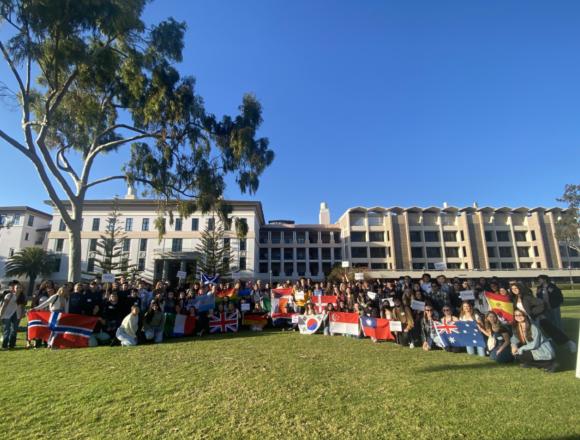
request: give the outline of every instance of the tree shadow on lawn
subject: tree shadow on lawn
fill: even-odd
[[[163,344],[172,344],[195,341],[196,342],[212,342],[216,341],[257,337],[272,336],[281,332],[275,329],[259,332],[249,331],[244,331],[236,333],[227,333],[223,334],[219,333],[215,334],[208,334],[206,333],[202,336],[196,336],[173,338],[168,338],[163,340]]]
[[[485,369],[501,367],[508,367],[517,366],[517,364],[498,364],[500,363],[489,361],[491,362],[484,362],[465,364],[449,364],[435,365],[424,368],[417,370],[418,373],[438,373],[453,370],[459,371],[463,370],[480,369]]]

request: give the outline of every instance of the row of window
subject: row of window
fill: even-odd
[[[410,242],[439,242],[439,231],[410,231]],[[459,232],[460,241],[465,241],[464,231],[443,231],[443,238],[445,242],[458,242],[458,234]]]
[[[266,274],[271,270],[271,275],[276,277],[281,276],[287,276],[289,277],[294,275],[294,263],[282,263],[274,262],[270,263],[270,269],[267,262],[259,262],[259,272]],[[308,265],[309,275],[314,276],[323,275],[328,275],[332,269],[332,266],[330,262],[323,262],[320,271],[319,263],[312,262]],[[303,262],[298,262],[296,265],[296,274],[301,277],[308,275],[306,272],[307,265]]]
[[[333,238],[335,243],[341,243],[340,231],[321,231],[319,237],[319,231],[275,231],[261,230],[259,236],[259,242],[263,244],[268,243],[278,244],[282,243],[289,244],[296,243],[301,244],[310,243],[319,243],[328,244],[332,243],[331,238]]]
[[[142,218],[141,223],[141,231],[149,231],[151,226],[150,218]],[[183,231],[183,218],[174,218],[174,231]],[[100,231],[101,218],[93,218],[91,227],[91,231]],[[124,230],[127,232],[133,231],[133,218],[125,218]],[[206,219],[206,228],[209,230],[214,230],[216,225],[215,218],[211,217]],[[199,231],[199,218],[191,218],[191,231]],[[59,231],[66,231],[66,226],[63,220],[61,218],[59,226]],[[241,217],[240,221],[246,222],[247,220]],[[225,228],[228,230],[232,228]]]
[[[87,272],[95,272],[95,258],[89,258],[87,261]],[[145,269],[146,262],[145,258],[140,257],[137,261],[137,271],[144,271]],[[239,260],[238,270],[246,270],[247,265],[245,257],[240,257]],[[129,266],[129,259],[121,259],[121,266],[120,271],[127,271]],[[229,263],[229,258],[224,258],[224,263]],[[55,271],[59,273],[60,267]],[[60,265],[60,258],[59,260],[59,267]]]
[[[511,242],[510,231],[489,231],[485,231],[485,240],[488,242]],[[528,240],[528,233],[525,231],[514,231],[514,238],[516,242],[535,241],[536,239],[536,234],[534,230],[529,231],[529,236],[530,240]]]
[[[411,248],[411,254],[412,258],[425,258],[425,254],[427,258],[441,258],[442,256],[441,247],[432,246],[422,247],[415,246]],[[467,256],[467,251],[465,247],[463,247],[463,251],[461,256],[460,247],[445,247],[445,254],[447,258],[459,258],[462,256]]]
[[[497,257],[502,258],[513,258],[513,248],[510,246],[497,246],[499,247],[492,246],[487,247],[488,258],[495,258]],[[521,258],[530,258],[530,247],[517,246],[517,256]],[[539,250],[537,246],[532,247],[534,257],[539,257]]]
[[[283,255],[285,261],[292,260],[306,260],[306,248],[261,248],[259,250],[259,256],[260,260],[270,260],[279,261]],[[342,259],[342,249],[337,247],[338,248],[308,248],[308,255],[310,260],[331,260],[332,250],[334,255],[334,260],[338,261]]]
[[[0,225],[11,224],[9,225],[17,226],[21,225],[22,216],[19,214],[15,214],[11,216],[6,215],[4,214],[0,214]],[[35,216],[33,215],[28,215],[27,224],[27,226],[32,227],[34,226]]]
[[[382,231],[370,231],[369,234],[369,239],[368,241],[373,242],[385,242],[385,233]],[[351,242],[367,242],[367,233],[358,231],[351,231]],[[388,230],[386,236],[388,241],[390,241],[390,235]]]

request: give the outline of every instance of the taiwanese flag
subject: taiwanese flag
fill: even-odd
[[[496,294],[492,292],[485,292],[485,295],[491,310],[497,314],[501,318],[505,321],[509,323],[513,322],[513,316],[514,308],[509,296],[504,295]]]
[[[386,319],[369,317],[361,317],[361,324],[364,335],[368,337],[374,338],[380,340],[393,340],[395,339],[390,330],[390,321]]]
[[[275,288],[277,289],[272,289],[272,292],[277,295],[280,296],[291,296],[293,293],[293,289],[291,288]]]
[[[336,296],[328,295],[326,296],[316,296],[311,298],[313,304],[315,309],[316,313],[323,313],[326,309],[327,304],[332,304],[336,306],[338,297]]]
[[[232,289],[228,289],[217,292],[217,297],[222,298],[227,297],[231,297],[235,295],[235,288],[230,288]]]
[[[51,347],[60,348],[74,348],[87,347],[93,331],[98,321],[97,317],[46,311],[30,311],[28,314],[28,339],[40,339],[48,343]]]

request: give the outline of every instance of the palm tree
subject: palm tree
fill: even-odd
[[[29,247],[16,252],[13,256],[9,258],[6,267],[6,276],[25,276],[29,279],[28,294],[29,298],[32,295],[36,278],[40,275],[50,275],[54,270],[54,257],[43,249],[38,247]]]

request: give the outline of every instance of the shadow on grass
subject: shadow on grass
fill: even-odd
[[[214,334],[208,334],[206,333],[202,336],[195,336],[176,338],[168,338],[163,340],[163,344],[174,344],[193,341],[198,342],[211,342],[223,340],[241,339],[257,337],[272,336],[281,332],[280,330],[274,329],[270,329],[262,332],[244,331],[236,333]]]
[[[484,362],[472,364],[462,364],[454,365],[450,364],[436,365],[431,366],[417,370],[418,373],[436,373],[448,371],[452,370],[457,371],[469,370],[486,369],[501,367],[508,367],[517,366],[517,364],[500,364],[496,362],[490,362]]]

